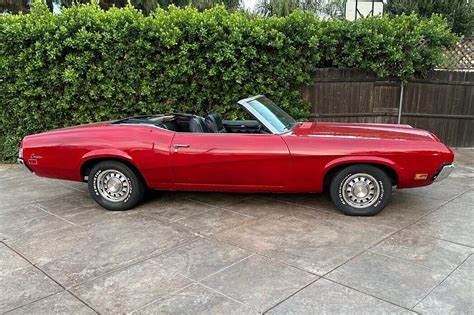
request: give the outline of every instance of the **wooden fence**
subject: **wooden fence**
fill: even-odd
[[[428,130],[434,133],[445,143],[454,147],[474,147],[474,71],[433,71],[425,78],[417,78],[408,82],[404,88],[402,107],[401,123]],[[303,98],[312,104],[311,118],[316,121],[353,122],[397,123],[400,98],[400,83],[393,79],[379,79],[373,74],[359,70],[351,69],[330,69],[317,69],[314,75],[313,84],[302,89]]]

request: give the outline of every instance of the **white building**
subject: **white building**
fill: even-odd
[[[346,5],[345,17],[349,20],[354,20],[365,17],[378,15],[382,16],[384,11],[384,2],[387,1],[379,0],[347,0]]]

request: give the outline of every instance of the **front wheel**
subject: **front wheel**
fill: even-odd
[[[361,164],[359,165],[354,165],[344,168],[335,175],[330,184],[330,195],[333,202],[339,210],[348,215],[361,216],[370,216],[379,213],[386,205],[390,198],[392,190],[392,184],[388,175],[383,170],[371,165]]]
[[[130,209],[142,200],[145,192],[144,184],[134,170],[122,163],[115,161],[104,161],[95,165],[92,169],[89,175],[88,185],[91,196],[97,203],[108,210],[119,211]]]

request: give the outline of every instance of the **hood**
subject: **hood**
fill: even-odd
[[[382,124],[358,123],[335,123],[313,122],[298,123],[292,131],[293,135],[300,136],[313,136],[326,137],[349,138],[372,139],[408,140],[415,141],[439,141],[438,138],[428,131],[414,128],[408,125]]]

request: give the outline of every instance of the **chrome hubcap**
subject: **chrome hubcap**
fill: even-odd
[[[126,199],[130,193],[130,184],[126,176],[122,173],[116,170],[105,170],[98,176],[97,181],[97,186],[99,194],[106,199],[113,202],[118,202],[122,201]]]
[[[345,202],[351,206],[357,208],[366,208],[374,204],[378,199],[380,195],[380,185],[376,179],[372,176],[368,174],[364,173],[359,173],[349,176],[342,184],[342,196]]]

